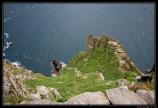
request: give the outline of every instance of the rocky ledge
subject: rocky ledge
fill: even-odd
[[[140,73],[140,74],[142,73],[138,68],[133,62],[127,54],[124,49],[120,42],[117,41],[114,37],[106,35],[107,34],[102,34],[102,36],[100,37],[95,37],[91,34],[88,35],[87,44],[88,44],[87,46],[87,50],[91,50],[99,47],[100,46],[106,47],[107,46],[111,47],[114,51],[114,53],[117,57],[119,62],[119,70],[122,71],[136,71]]]

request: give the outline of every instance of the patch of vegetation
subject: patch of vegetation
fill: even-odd
[[[128,72],[120,72],[118,69],[118,62],[117,58],[114,54],[113,51],[114,49],[107,47],[106,50],[103,46],[94,49],[90,51],[83,51],[78,54],[69,62],[68,67],[60,71],[60,75],[56,77],[42,77],[38,79],[32,80],[28,80],[24,82],[33,90],[38,86],[43,85],[47,87],[53,87],[57,88],[61,95],[61,97],[56,99],[56,101],[65,101],[70,98],[70,97],[75,96],[81,93],[89,91],[93,92],[96,91],[100,91],[105,92],[106,89],[115,88],[113,87],[118,87],[117,82],[116,84],[117,79],[123,79],[126,73],[127,79],[133,80],[133,74],[131,74]],[[91,73],[103,73],[105,80],[98,80],[98,75]],[[76,71],[75,73],[75,68],[77,68],[81,73],[83,75],[78,77]],[[90,76],[84,77],[85,74],[91,74]],[[107,83],[107,82],[113,82],[108,84]]]
[[[63,69],[65,70],[62,70],[60,75],[57,77],[47,77],[39,79],[31,80],[26,80],[25,83],[34,90],[36,87],[37,86],[43,85],[47,87],[50,87],[57,88],[57,89],[61,95],[61,97],[57,98],[56,97],[56,101],[62,102],[65,101],[71,97],[87,91],[92,91],[90,92],[96,91],[100,91],[105,92],[106,88],[108,89],[109,88],[116,87],[116,85],[110,85],[106,86],[106,81],[98,81],[97,79],[97,75],[93,75],[89,76],[86,78],[81,77],[77,77],[76,74],[73,69],[71,70],[67,69]]]
[[[81,93],[89,91],[89,92],[100,91],[105,92],[107,88],[108,89],[118,87],[117,79],[126,79],[130,82],[136,82],[135,77],[137,76],[137,72],[121,71],[117,68],[119,68],[119,63],[117,58],[114,52],[115,49],[107,44],[107,40],[104,41],[104,39],[102,39],[107,37],[104,37],[96,43],[96,47],[91,50],[82,51],[75,55],[75,57],[70,60],[67,67],[60,71],[60,75],[56,77],[47,77],[40,74],[34,73],[31,75],[36,77],[36,79],[28,80],[24,81],[26,85],[30,92],[31,92],[35,91],[36,87],[42,85],[48,87],[56,88],[59,92],[62,95],[58,97],[52,97],[51,99],[59,102],[63,102],[67,100],[71,97],[75,96]],[[145,84],[147,85],[137,83],[131,90],[136,90],[141,88],[146,89],[152,89],[154,85],[150,84]],[[95,73],[102,73],[104,77],[104,80],[99,80],[97,74],[92,74]],[[19,70],[15,70],[15,75],[16,74],[24,71],[23,69]],[[77,74],[75,71],[75,67],[81,74],[81,76],[77,76]],[[12,72],[13,69],[10,66],[9,68]],[[89,77],[85,75],[90,74]]]
[[[8,95],[10,96],[6,96],[4,99],[4,105],[5,103],[18,104],[20,103],[25,99],[21,96],[14,96]]]
[[[129,86],[129,90],[131,90],[135,92],[138,90],[142,89],[147,90],[153,90],[154,88],[154,84],[152,83],[146,82],[148,83],[138,82],[137,83],[130,87]]]

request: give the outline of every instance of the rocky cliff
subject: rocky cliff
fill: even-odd
[[[134,78],[141,73],[140,71],[128,56],[123,47],[117,40],[105,34],[99,37],[95,37],[90,33],[87,40],[87,49],[78,53],[70,60],[69,64],[61,70],[59,75],[55,77],[47,77],[38,73],[35,73],[22,67],[17,67],[13,66],[10,62],[4,61],[3,64],[3,92],[4,104],[37,104],[53,104],[51,105],[60,104],[87,104],[85,105],[94,104],[115,105],[120,104],[154,104],[154,82],[150,83],[145,83],[139,82]]]
[[[101,35],[101,37],[95,37],[91,34],[88,35],[87,44],[87,49],[90,50],[97,48],[101,46],[105,47],[103,48],[109,47],[113,49],[114,50],[114,54],[116,55],[119,62],[119,70],[122,71],[136,71],[140,73],[141,73],[140,71],[130,58],[125,51],[123,47],[120,42],[119,42],[115,39],[113,37],[109,37],[109,36],[105,34]]]

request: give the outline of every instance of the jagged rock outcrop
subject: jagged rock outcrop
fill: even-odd
[[[22,81],[15,77],[12,72],[8,70],[8,69],[4,67],[3,72],[3,82],[4,96],[5,97],[10,95],[15,96],[25,96],[29,93],[28,92],[25,86]]]
[[[66,102],[63,104],[88,104],[86,105],[91,104],[110,104],[108,100],[104,94],[105,93],[99,92],[85,92],[81,94],[71,98]]]
[[[129,57],[124,50],[123,46],[118,41],[112,37],[108,37],[110,36],[104,34],[100,37],[93,37],[92,33],[91,35],[90,33],[87,40],[87,50],[91,50],[101,46],[105,48],[108,46],[112,47],[114,49],[114,53],[117,57],[119,62],[119,70],[124,71],[124,70],[127,71],[136,71],[140,73],[141,73],[140,71],[132,61]]]
[[[136,76],[135,80],[136,79],[138,81],[145,82],[149,82],[147,81],[151,82],[149,83],[154,82],[155,78],[155,74],[154,76],[155,70],[155,63],[151,69],[147,69],[147,71],[146,72],[141,74],[140,76]]]
[[[40,99],[41,99],[41,97],[39,93],[38,92],[36,93],[30,94],[29,97],[31,100]]]
[[[54,97],[60,96],[60,94],[56,88],[51,88],[50,87],[49,92],[53,94]]]
[[[48,99],[52,97],[56,98],[56,97],[60,96],[60,94],[56,88],[48,88],[44,86],[37,86],[36,89],[36,93],[35,94],[31,94],[30,97],[32,99]]]
[[[49,94],[48,88],[47,88],[44,86],[37,86],[36,89],[37,93],[39,93],[42,99],[43,98],[48,98],[48,94]]]
[[[146,100],[147,104],[155,104],[155,98],[154,91],[144,90],[137,90],[137,92],[136,93],[140,96],[145,100]]]
[[[122,87],[112,89],[106,90],[106,93],[107,97],[112,104],[147,104],[147,103],[142,97],[135,93],[131,91],[130,92],[126,86],[122,86]]]

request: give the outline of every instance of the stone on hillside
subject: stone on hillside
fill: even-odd
[[[108,44],[113,45],[111,46],[117,47],[118,43],[113,41],[108,41]]]
[[[50,90],[48,91],[52,92],[55,97],[58,96],[60,96],[60,94],[56,88],[50,88]]]
[[[38,92],[42,98],[48,98],[48,92],[49,94],[48,88],[47,88],[44,86],[37,86],[36,89],[37,93]]]
[[[115,50],[117,51],[115,52],[119,53],[123,53],[123,50],[119,48]]]
[[[119,66],[122,67],[123,67],[124,64],[125,66],[126,62],[124,60],[120,60],[119,62]]]
[[[99,80],[104,80],[104,77],[102,73],[99,73]]]
[[[88,49],[90,49],[94,48],[96,40],[93,36],[92,34],[89,34],[87,41],[88,46],[87,44]]]
[[[141,78],[141,76],[137,76],[136,75],[135,80],[140,80]]]
[[[32,99],[41,99],[40,96],[40,95],[37,91],[37,94],[30,94],[29,98],[30,96],[30,99],[34,100]]]
[[[100,92],[87,92],[83,93],[71,98],[66,102],[64,103],[67,104],[110,104],[108,100],[104,94],[105,93],[103,93],[99,91]]]
[[[121,87],[112,89],[106,90],[106,93],[108,98],[112,104],[147,104],[146,101],[137,94],[133,92],[128,90],[127,86],[125,86]]]
[[[85,75],[86,76],[81,77],[81,79],[85,79],[89,77]]]
[[[125,86],[129,85],[129,83],[127,79],[121,79],[117,80],[118,85],[121,86]]]
[[[124,52],[122,53],[118,53],[118,55],[117,55],[120,60],[122,60],[127,61],[125,60],[129,59],[126,53]]]
[[[146,99],[147,104],[154,104],[155,97],[154,92],[155,91],[143,90],[137,90],[137,92],[136,93],[141,96],[145,101]]]
[[[77,71],[77,75],[79,78],[80,75],[80,71]]]

